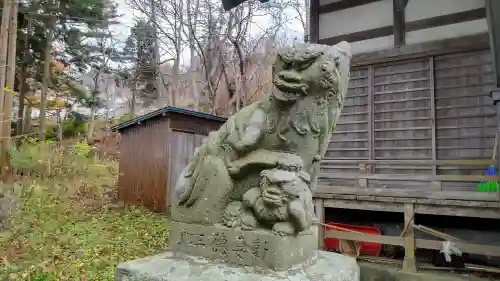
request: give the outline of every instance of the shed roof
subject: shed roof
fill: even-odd
[[[134,119],[117,124],[111,127],[111,131],[121,131],[127,128],[129,128],[147,120],[150,120],[164,115],[170,113],[174,113],[197,117],[215,121],[226,122],[227,118],[211,114],[208,114],[200,112],[184,109],[172,106],[168,106],[158,110],[139,116],[135,117]]]

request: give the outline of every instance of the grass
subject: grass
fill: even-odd
[[[37,144],[29,143],[17,151],[10,151],[14,169],[30,175],[15,184],[2,185],[0,191],[4,198],[10,198],[10,213],[7,227],[0,234],[0,280],[97,280],[102,281],[113,280],[115,267],[120,262],[138,258],[157,253],[165,249],[168,236],[168,220],[165,216],[153,214],[141,208],[120,206],[114,200],[117,172],[116,163],[91,157],[82,143],[67,149],[62,149],[53,144]]]

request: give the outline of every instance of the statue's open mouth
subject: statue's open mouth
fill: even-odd
[[[277,188],[269,187],[267,189],[262,192],[262,196],[265,203],[269,205],[275,206],[279,206],[283,205],[281,193]]]
[[[303,95],[307,95],[308,85],[301,83],[292,83],[288,82],[276,77],[273,82],[275,88],[273,92],[275,97],[280,100],[285,101],[293,101],[299,99]]]

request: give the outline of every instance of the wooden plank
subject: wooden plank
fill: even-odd
[[[491,256],[500,256],[500,247],[496,246],[492,246],[477,244],[468,243],[460,242],[454,242],[455,246],[465,253],[482,255]],[[416,239],[416,244],[417,248],[432,249],[437,250],[441,250],[443,241],[434,240],[420,239]]]
[[[328,147],[327,152],[332,151],[365,151],[369,149],[367,148],[329,148]],[[334,141],[333,141],[331,142],[336,142]]]
[[[397,4],[398,0],[393,0],[393,21],[394,45],[395,47],[399,47],[406,44],[405,43],[406,28],[405,23],[405,9],[397,6],[399,5]]]
[[[390,100],[378,101],[374,102],[374,104],[384,104],[395,103],[399,103],[413,101],[418,101],[427,100],[430,98],[426,97],[416,97],[418,98],[413,98],[395,99]]]
[[[394,141],[401,140],[401,138],[395,137],[389,137],[385,138],[377,138],[377,140],[384,141]],[[426,140],[429,138],[425,136],[414,136],[412,137],[408,137],[404,139],[413,140]],[[390,121],[387,119],[383,120],[382,118],[381,122],[392,122],[405,121],[404,119],[402,120],[390,120]],[[430,119],[428,116],[421,120],[426,120]],[[412,120],[420,120],[416,118]]]
[[[486,10],[487,9],[483,8],[476,9],[444,15],[414,21],[406,23],[406,28],[407,32],[416,31],[424,29],[459,23],[481,19],[486,18]]]
[[[379,211],[392,212],[404,212],[404,204],[400,203],[375,202],[366,201],[346,200],[340,200],[324,200],[324,206],[328,208],[336,208],[345,209],[362,210]]]
[[[489,218],[496,219],[500,219],[500,209],[498,206],[494,207],[485,207],[487,202],[476,202],[460,201],[456,203],[450,201],[457,201],[455,200],[439,200],[439,201],[428,199],[422,200],[415,200],[415,213],[421,214],[466,217]],[[357,200],[356,196],[344,199],[324,199],[324,206],[328,208],[335,208],[359,210],[381,211],[392,212],[404,212],[404,203],[400,202],[396,202],[398,198],[388,197],[382,197],[372,196],[366,199],[371,199],[374,201],[365,201]],[[440,202],[444,204],[449,202],[457,206],[438,205]],[[476,203],[481,203],[482,207],[478,207]]]
[[[406,165],[387,165],[379,164],[381,165],[376,165],[376,168],[381,169],[403,170],[429,170],[433,168],[429,166],[424,166]],[[327,167],[329,166],[324,166]]]
[[[377,147],[376,150],[412,150],[431,150],[432,148],[431,146],[413,147],[406,147],[392,146],[390,147]],[[376,139],[377,141],[380,139]]]
[[[379,160],[357,159],[329,159],[327,158],[322,161],[322,163],[335,164],[356,164],[356,165],[361,163],[370,164],[401,165],[418,165],[425,166],[438,165],[442,166],[447,165],[455,165],[459,166],[463,165],[480,166],[495,165],[497,161],[490,159],[459,159],[437,160]]]
[[[431,86],[430,92],[431,96],[430,98],[431,112],[430,110],[431,118],[431,124],[432,128],[431,130],[432,160],[437,160],[437,156],[436,123],[436,111],[435,100],[436,102],[435,93],[435,75],[434,58],[432,55],[429,59],[430,70],[430,88]],[[436,190],[442,190],[442,186],[440,181],[432,181],[431,187]],[[437,165],[432,165],[432,172],[435,177],[437,174]]]
[[[359,112],[343,113],[342,112],[342,116],[351,116],[362,115],[367,114],[367,112],[361,111]]]
[[[315,207],[316,217],[318,218],[320,225],[318,225],[318,248],[320,249],[324,249],[324,229],[323,225],[325,224],[325,215],[324,204],[324,200],[320,198],[316,198],[318,199],[315,199]]]
[[[399,61],[410,59],[428,57],[428,56],[444,54],[457,53],[466,51],[483,50],[488,50],[489,46],[489,38],[487,33],[482,33],[480,34],[449,39],[438,40],[430,42],[415,44],[401,46],[400,48],[396,48],[362,54],[354,55],[350,66],[355,67]]]
[[[419,88],[403,89],[386,91],[382,91],[374,93],[376,95],[383,95],[399,93],[405,93],[415,91],[422,91],[429,90],[429,87],[421,87]],[[394,74],[398,74],[400,73],[396,73]],[[428,70],[427,68],[426,70]]]
[[[374,85],[374,73],[373,66],[369,66],[368,69],[368,141],[368,146],[369,160],[374,159],[374,133],[373,128],[374,130],[373,121],[374,117],[373,108],[374,101],[373,97]]]
[[[486,208],[474,207],[452,206],[446,206],[428,205],[418,204],[415,208],[416,213],[422,214],[435,215],[442,215],[464,217],[489,218],[496,219],[500,219],[500,209],[496,208]]]
[[[414,224],[413,220],[415,215],[414,204],[412,203],[405,204],[404,219],[405,225],[409,225],[404,235],[404,242],[405,254],[403,262],[402,271],[411,273],[417,271],[416,267],[415,250],[415,238],[413,226]]]
[[[315,191],[314,196],[322,197],[331,194],[341,194],[362,196],[373,196],[390,197],[411,198],[436,199],[459,200],[478,201],[497,202],[496,193],[480,192],[470,191],[472,192],[462,191],[445,191],[423,190],[390,189],[384,188],[376,188],[358,189],[351,187],[327,186],[319,185]]]
[[[417,111],[422,111],[429,110],[429,108],[427,107],[417,107],[413,108],[397,109],[384,110],[381,110],[376,113],[389,113],[400,112]],[[410,89],[406,92],[410,92],[413,90],[411,89]],[[374,95],[378,95],[380,93],[374,93]],[[424,89],[422,90],[426,90],[428,89]],[[405,92],[400,92],[403,93]],[[390,94],[389,92],[388,94]]]
[[[351,43],[354,42],[366,40],[375,38],[388,36],[393,34],[393,26],[385,26],[383,27],[375,28],[367,30],[349,33],[350,34],[344,34],[332,37],[320,39],[319,42],[321,44],[330,45],[334,45],[342,41],[346,41]]]
[[[418,20],[410,22],[406,22],[405,27],[406,32],[416,31],[424,29],[448,25],[456,23],[465,22],[485,18],[486,16],[486,11],[484,7],[477,9],[439,16]],[[367,30],[345,34],[319,40],[320,44],[333,45],[341,41],[353,42],[387,36],[394,34],[396,38],[395,27],[391,26],[385,26]],[[395,26],[401,24],[401,22],[395,22]],[[349,2],[349,1],[336,2],[336,3]],[[397,48],[403,45],[396,45]],[[399,18],[397,20],[402,21]]]
[[[379,235],[374,235],[357,233],[349,232],[334,230],[326,230],[326,238],[334,238],[346,240],[361,241],[363,242],[380,243],[389,245],[404,246],[404,241],[402,237],[393,236]]]
[[[386,82],[379,82],[374,85],[377,86],[388,85],[401,84],[411,82],[415,82],[426,81],[430,79],[426,77],[423,78],[419,78],[405,79]],[[401,72],[396,72],[398,73],[394,73],[388,74],[386,73],[382,74],[378,73],[377,76],[391,75],[394,74],[401,74]],[[411,72],[415,72],[415,69],[411,69],[411,70],[402,71],[405,73]],[[422,68],[421,71],[425,71],[428,69],[426,68]]]
[[[390,76],[400,74],[408,74],[426,71],[428,71],[428,67],[415,67],[417,68],[413,68],[395,71],[387,71],[381,72],[383,71],[377,71],[377,76]],[[385,64],[379,64],[378,66],[384,67],[389,65],[394,65],[394,63],[399,64],[406,64],[412,61],[410,60],[406,60],[408,61],[402,61],[398,62],[398,61]],[[412,82],[410,81],[405,81],[408,82]]]
[[[368,131],[365,130],[346,130],[342,131],[335,131],[332,133],[337,134],[353,133],[364,133]]]
[[[336,139],[331,141],[336,143],[340,142],[365,142],[369,140],[368,138],[362,138],[360,139]]]
[[[311,43],[318,43],[319,41],[319,21],[320,5],[319,0],[310,0],[310,12],[309,10],[310,16],[310,21],[309,34],[310,38],[308,38]]]
[[[357,233],[331,230],[326,231],[326,238],[334,238],[346,240],[361,241],[366,242],[388,244],[386,245],[404,246],[404,238],[395,236],[375,235]],[[500,247],[460,242],[454,242],[455,246],[465,253],[493,256],[500,256]],[[423,239],[415,239],[415,244],[416,248],[437,250],[441,250],[443,241]]]
[[[500,180],[499,176],[470,175],[425,175],[403,174],[348,174],[344,173],[340,174],[326,173],[321,173],[320,177],[324,178],[337,179],[356,179],[381,180],[404,181],[443,181],[464,182],[468,182],[491,181]]]
[[[422,232],[426,233],[443,240],[453,242],[464,242],[464,241],[456,237],[449,235],[445,233],[429,227],[421,225],[413,224],[413,228],[414,230],[418,230]]]
[[[425,126],[422,127],[417,127],[399,128],[388,128],[378,129],[374,129],[375,132],[381,132],[398,131],[415,130],[427,130],[431,129],[431,127]],[[394,112],[397,110],[392,110],[390,111],[380,111],[376,113],[385,112]],[[400,110],[403,111],[403,109]]]
[[[359,179],[358,182],[359,187],[362,188],[367,188],[368,186],[368,180],[366,179]],[[362,174],[367,174],[367,168],[366,164],[359,164],[359,173]]]
[[[392,197],[388,196],[376,196],[370,195],[366,196],[350,194],[333,194],[315,193],[314,197],[320,197],[327,200],[354,200],[359,202],[368,201],[372,202],[409,203],[418,203],[417,206],[438,207],[444,207],[440,210],[446,211],[447,206],[457,207],[466,209],[469,208],[476,210],[495,210],[497,214],[500,210],[500,202],[474,201],[467,200],[441,199],[419,198]],[[456,212],[452,210],[448,213],[453,216]],[[431,214],[439,214],[439,211],[434,211],[437,213],[428,213]],[[457,214],[458,217],[463,215]],[[422,213],[426,213],[423,210]]]
[[[321,14],[334,12],[351,8],[376,2],[381,1],[379,0],[349,0],[345,1],[339,1],[320,6],[319,13]]]
[[[368,121],[366,120],[360,120],[356,121],[345,121],[337,122],[337,125],[346,125],[357,124],[361,124],[368,123]],[[356,105],[354,106],[358,106],[360,105]]]

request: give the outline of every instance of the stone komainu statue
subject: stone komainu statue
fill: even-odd
[[[208,225],[223,224],[229,227],[240,227],[244,229],[262,228],[271,230],[278,235],[291,235],[309,231],[314,219],[312,203],[312,194],[319,171],[319,164],[326,151],[331,136],[341,112],[348,85],[351,53],[349,43],[342,42],[334,46],[306,44],[280,50],[273,66],[273,87],[270,93],[261,100],[244,108],[233,116],[216,132],[212,132],[196,150],[192,160],[183,171],[175,188],[175,201],[171,210],[172,221]]]

